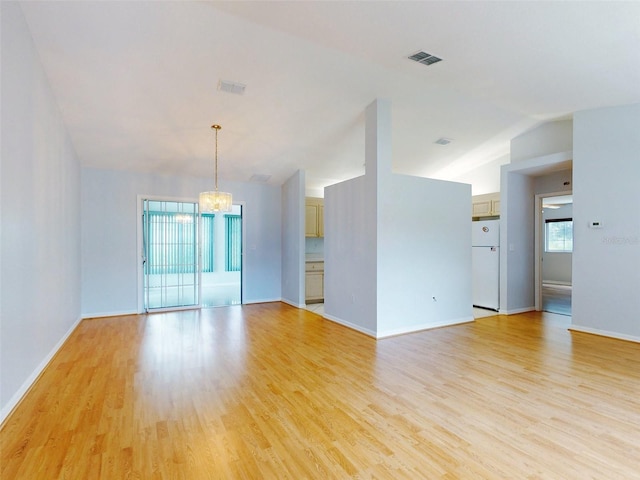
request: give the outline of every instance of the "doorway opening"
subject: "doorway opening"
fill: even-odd
[[[537,226],[537,250],[538,254],[537,269],[537,282],[536,309],[562,315],[571,316],[572,282],[573,221],[573,199],[570,193],[564,192],[563,194],[545,195],[536,196],[537,211],[539,215]]]
[[[139,272],[140,284],[139,311],[157,311],[235,305],[242,305],[243,233],[242,205],[233,205],[231,213],[203,214],[199,216],[197,202],[139,197],[142,221],[138,239],[142,254]]]
[[[243,205],[233,205],[231,214],[202,214],[202,307],[208,307],[238,305],[242,304],[242,277],[243,255]]]

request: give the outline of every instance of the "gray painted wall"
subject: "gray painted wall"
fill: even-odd
[[[389,178],[385,191],[379,192],[377,272],[378,318],[377,332],[380,337],[473,320],[471,292],[471,222],[469,217],[471,201],[471,185],[430,179],[393,174]]]
[[[512,139],[510,147],[510,159],[512,163],[534,158],[537,158],[560,152],[570,152],[573,148],[573,138],[572,119],[565,120],[553,121],[544,123]]]
[[[509,314],[521,312],[535,309],[535,194],[555,193],[568,188],[563,182],[571,179],[570,170],[554,171],[554,169],[570,167],[572,152],[562,152],[508,164],[501,167],[501,213],[500,217],[501,227],[500,237],[501,241],[500,258],[500,312]]]
[[[572,322],[574,327],[601,333],[613,332],[617,336],[628,337],[640,342],[640,118],[640,103],[627,106],[604,108],[574,113],[574,208],[574,232]],[[590,221],[600,221],[605,226],[601,229],[591,229],[588,225]]]
[[[297,307],[305,306],[305,240],[304,236],[305,218],[305,172],[299,170],[283,184],[282,188],[282,281],[281,288],[283,301]]]
[[[640,198],[638,180],[640,176],[640,104],[624,106],[603,108],[575,113],[573,119],[572,152],[558,152],[536,158],[526,158],[502,167],[501,184],[501,298],[506,298],[505,312],[510,313],[527,308],[529,291],[533,291],[533,281],[529,273],[529,259],[518,251],[518,241],[511,252],[511,240],[518,239],[526,243],[530,233],[521,236],[519,216],[528,215],[528,194],[517,193],[531,188],[531,194],[568,190],[564,182],[569,180],[573,191],[574,249],[572,261],[572,329],[640,341]],[[554,173],[544,178],[536,176],[542,169],[566,164],[568,160],[573,160],[573,175],[566,172]],[[534,147],[543,151],[567,148],[566,131],[548,145]],[[549,131],[535,130],[529,140],[537,136],[541,143]],[[601,229],[589,228],[590,221],[600,221],[605,226]],[[529,186],[523,178],[533,181],[533,187]]]
[[[325,188],[325,316],[376,337],[380,337],[473,320],[471,301],[471,224],[470,219],[471,185],[393,174],[391,170],[391,125],[390,102],[378,100],[367,107],[365,148],[366,172],[365,176]]]
[[[472,184],[472,195],[477,195],[494,193],[500,191],[500,172],[501,166],[509,163],[510,159],[508,154],[499,157],[483,165],[463,174],[451,179],[456,182]]]
[[[198,193],[210,188],[211,179],[171,176],[82,168],[82,316],[98,316],[137,312],[140,287],[138,273],[139,253],[137,238],[140,221],[138,217],[138,194],[196,201]],[[246,303],[281,300],[281,187],[247,183],[220,182],[220,190],[232,192],[234,203],[244,203],[243,214],[245,229],[243,265],[243,301]]]
[[[45,366],[80,319],[80,166],[32,41],[18,3],[1,2],[2,105],[1,192],[0,322],[0,422],[7,415]]]
[[[375,337],[377,328],[376,275],[376,235],[375,206],[367,195],[364,176],[325,188],[324,215],[325,240],[324,244],[325,292],[324,312],[327,317]]]
[[[513,164],[502,166],[501,187],[500,249],[500,312],[505,313],[516,313],[535,309],[534,298],[534,181],[532,177],[512,170]]]

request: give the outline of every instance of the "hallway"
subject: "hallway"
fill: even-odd
[[[567,285],[543,284],[542,289],[542,310],[548,312],[563,315],[571,316],[572,312],[572,285]]]

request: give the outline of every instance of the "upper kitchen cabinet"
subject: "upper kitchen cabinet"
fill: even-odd
[[[472,217],[474,218],[495,217],[500,215],[500,192],[495,193],[472,196]]]
[[[324,222],[323,214],[324,207],[322,198],[307,197],[305,203],[305,237],[324,237],[324,230],[323,226]]]

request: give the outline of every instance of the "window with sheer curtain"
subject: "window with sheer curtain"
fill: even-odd
[[[202,273],[210,273],[215,271],[215,214],[202,214]]]
[[[149,274],[193,273],[195,267],[193,259],[194,251],[193,236],[196,232],[192,222],[197,221],[197,217],[174,212],[149,212],[149,249],[148,253],[149,259]],[[202,273],[210,273],[215,271],[215,214],[202,214]]]
[[[242,251],[242,219],[241,215],[225,215],[226,238],[225,249],[226,254],[225,263],[225,271],[241,271]]]
[[[163,212],[149,211],[148,216],[148,237],[147,266],[149,274],[166,274],[193,273],[196,265],[195,256],[196,241],[194,241],[197,229],[194,223],[197,219],[196,215],[177,212]]]

